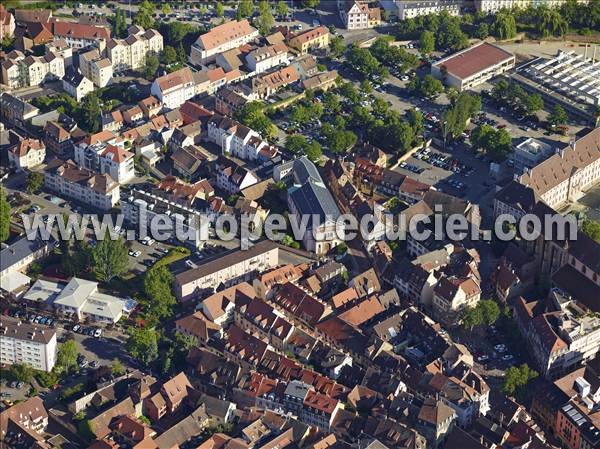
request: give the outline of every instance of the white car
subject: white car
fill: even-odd
[[[81,328],[82,327],[78,324],[77,324],[73,327],[72,331],[73,329],[73,332],[78,332]]]
[[[129,253],[129,255],[135,258],[139,257],[141,255],[141,251],[138,250],[134,251],[130,250]]]
[[[100,329],[95,329],[93,336],[97,338],[99,338],[102,334],[102,330]]]
[[[505,345],[503,344],[497,344],[499,345],[495,345],[494,348],[495,350],[501,353],[506,351],[507,349]]]

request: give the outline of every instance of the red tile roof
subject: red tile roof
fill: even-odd
[[[500,63],[514,57],[513,54],[497,46],[484,42],[470,48],[455,54],[434,64],[435,66],[444,67],[451,74],[459,78],[464,79],[476,74],[492,66]]]

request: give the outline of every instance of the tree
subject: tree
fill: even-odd
[[[35,193],[40,192],[42,188],[44,183],[44,177],[42,173],[38,172],[30,172],[27,177],[27,192],[31,194],[31,193]]]
[[[275,133],[275,127],[270,119],[265,115],[263,106],[260,102],[254,101],[245,104],[236,114],[236,119],[260,134],[265,138],[271,138]]]
[[[324,106],[329,113],[333,114],[337,114],[341,109],[341,104],[338,95],[332,92],[326,92],[324,96],[323,102]]]
[[[327,143],[330,150],[334,152],[339,153],[346,151],[353,147],[357,141],[357,136],[352,131],[335,129],[329,124],[323,125],[323,133],[326,138]]]
[[[100,100],[95,92],[85,96],[81,105],[82,124],[85,129],[91,133],[97,133],[101,128],[101,122],[102,108],[100,102]]]
[[[435,47],[435,37],[433,33],[429,31],[422,31],[420,38],[420,49],[422,53],[426,55],[434,51]]]
[[[532,380],[538,377],[538,373],[530,368],[527,364],[523,364],[518,367],[515,366],[509,367],[505,374],[504,382],[501,389],[504,394],[511,396],[522,393],[525,386]]]
[[[463,310],[462,317],[462,326],[471,331],[476,327],[482,324],[483,322],[482,310],[477,307],[469,307]]]
[[[133,20],[133,24],[141,27],[147,29],[154,27],[154,20],[152,16],[155,9],[154,5],[147,0],[143,0],[139,6],[138,13],[134,16]]]
[[[482,40],[487,38],[490,34],[490,30],[488,24],[484,22],[485,23],[480,23],[477,27],[474,35],[475,37]]]
[[[223,18],[225,14],[225,10],[223,5],[221,2],[217,2],[215,9],[217,17],[222,18]]]
[[[68,375],[75,369],[77,369],[77,363],[78,351],[77,346],[75,341],[71,339],[66,341],[59,346],[57,356],[56,362],[56,366],[66,374]]]
[[[134,328],[131,332],[126,345],[127,351],[137,360],[146,366],[158,358],[158,338],[157,333],[154,329],[144,328]]]
[[[30,383],[33,377],[33,368],[29,364],[23,363],[16,363],[10,366],[9,371],[10,375],[14,380],[19,381],[26,383]]]
[[[322,150],[321,146],[318,142],[314,141],[312,143],[308,144],[308,145],[305,150],[305,153],[308,158],[313,162],[318,162],[321,158],[322,154]]]
[[[497,38],[501,40],[511,39],[515,37],[517,32],[516,21],[514,15],[510,13],[505,11],[501,11],[495,15],[494,20],[491,27],[491,33]]]
[[[281,0],[277,3],[276,10],[277,14],[279,17],[283,17],[287,16],[289,11],[288,8],[286,1],[282,0]]]
[[[531,94],[526,97],[524,103],[525,109],[528,115],[533,115],[544,108],[544,102],[542,97],[538,94]]]
[[[62,254],[61,257],[61,267],[64,273],[71,276],[77,275],[87,271],[91,264],[91,251],[89,245],[84,241],[75,240],[71,242],[65,241],[65,245],[61,245]]]
[[[251,17],[254,12],[254,5],[252,1],[253,0],[241,0],[241,1],[238,6],[238,9],[236,15],[236,19],[239,20]]]
[[[544,37],[555,36],[561,36],[565,34],[568,29],[568,24],[557,9],[544,8],[538,22],[537,27],[538,32]]]
[[[344,53],[346,49],[345,42],[344,44],[344,39],[340,36],[334,36],[330,41],[329,47],[330,53],[332,57],[337,58],[341,57]]]
[[[600,243],[600,223],[586,217],[583,220],[581,229],[583,233],[597,242]]]
[[[166,45],[160,54],[160,62],[166,65],[172,64],[178,61],[178,57],[176,49],[169,45]],[[145,62],[148,63],[148,60]]]
[[[145,64],[142,70],[142,75],[146,80],[151,81],[154,79],[159,66],[159,60],[157,56],[153,54],[149,54],[146,58]]]
[[[281,244],[293,248],[298,249],[300,248],[300,244],[296,241],[289,235],[286,234],[281,240]]]
[[[115,37],[120,38],[126,37],[127,31],[127,25],[125,11],[122,9],[117,9],[114,16],[113,21],[113,31]]]
[[[362,48],[355,45],[349,49],[347,56],[348,63],[364,77],[369,77],[381,73],[382,68],[379,62],[367,48]]]
[[[6,195],[4,189],[0,189],[0,242],[4,242],[9,238],[10,234],[10,206],[6,198]]]
[[[417,110],[413,108],[413,109],[408,110],[406,114],[406,118],[412,128],[415,135],[416,136],[422,135],[424,128],[424,116],[422,112]]]
[[[257,20],[258,28],[262,35],[268,35],[275,24],[275,21],[271,11],[270,5],[266,0],[262,0],[259,4],[259,16]]]
[[[444,89],[442,82],[431,75],[427,73],[420,84],[420,90],[421,94],[425,97],[433,97],[441,93]]]
[[[481,309],[483,321],[485,325],[489,326],[493,325],[497,321],[500,316],[500,309],[497,303],[493,300],[482,300],[476,305]]]
[[[305,136],[298,134],[292,134],[287,136],[285,143],[285,149],[291,153],[300,155],[305,153],[306,148],[308,144],[308,142]]]
[[[167,13],[168,15],[171,11],[171,8],[169,4],[165,2],[161,6],[161,12],[166,15]]]
[[[372,83],[368,80],[363,80],[360,85],[360,88],[363,93],[368,95],[372,93],[373,91],[373,87]]]
[[[555,105],[548,119],[549,123],[554,126],[558,126],[566,124],[568,120],[568,116],[565,110],[559,105]]]
[[[314,9],[315,8],[319,5],[320,1],[321,0],[303,0],[303,3],[306,8],[310,8]]]
[[[144,278],[144,291],[149,300],[147,307],[146,315],[158,322],[173,315],[173,307],[176,303],[176,299],[173,295],[171,289],[173,280],[173,276],[166,265],[157,265],[148,270]]]
[[[109,282],[116,277],[120,276],[127,270],[128,264],[128,259],[127,248],[122,239],[112,240],[105,235],[92,250],[92,261],[95,274],[97,279],[102,282]]]
[[[111,367],[111,371],[113,375],[118,376],[123,375],[125,372],[125,368],[121,362],[116,358],[112,360]]]

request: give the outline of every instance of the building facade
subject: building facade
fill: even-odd
[[[37,370],[48,372],[52,370],[56,362],[57,346],[56,332],[52,328],[35,324],[24,323],[16,319],[6,316],[2,316],[0,323],[0,363],[9,365],[16,364],[27,364]]]

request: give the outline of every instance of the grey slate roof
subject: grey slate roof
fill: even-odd
[[[12,244],[0,251],[0,272],[14,265],[28,256],[43,248],[47,245],[54,245],[57,241],[45,231],[44,232],[47,237],[47,240],[42,239],[39,234],[35,239],[31,240],[24,236]]]
[[[295,186],[289,189],[289,194],[291,199],[295,204],[300,215],[311,215],[308,221],[308,225],[312,225],[312,215],[318,215],[321,223],[325,222],[326,217],[336,221],[341,214],[331,194],[325,186],[321,183],[316,182],[311,178],[309,181],[301,186]]]

